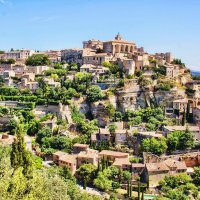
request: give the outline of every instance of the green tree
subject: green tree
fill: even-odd
[[[10,134],[13,135],[15,134],[18,123],[16,120],[17,119],[10,119],[10,120],[6,126]]]
[[[163,138],[155,139],[153,136],[152,138],[148,139],[150,138],[143,139],[142,142],[141,146],[141,150],[145,152],[151,152],[157,155],[161,155],[162,154],[166,151],[167,147],[166,141],[165,138]]]
[[[192,175],[193,181],[196,185],[200,185],[200,167],[196,167],[195,166],[194,171]]]
[[[105,108],[107,113],[110,118],[113,118],[115,114],[115,110],[114,106],[110,103],[108,103],[106,107],[107,108]]]
[[[23,167],[23,174],[27,176],[28,177],[32,175],[33,162],[31,157],[31,153],[27,151],[25,146],[24,139],[23,126],[21,125],[19,125],[16,133],[17,137],[12,145],[11,158],[11,165],[15,170],[19,168],[19,167]]]
[[[85,164],[81,165],[77,171],[77,173],[81,180],[83,180],[83,188],[86,189],[87,184],[92,181],[95,175],[97,169],[94,165],[90,164]]]
[[[112,123],[108,125],[109,132],[114,135],[117,128],[117,126],[113,123]]]
[[[98,176],[97,177],[94,181],[94,183],[95,187],[96,187],[104,191],[108,191],[112,189],[112,180],[108,180],[110,179],[106,177],[103,172],[99,172]]]
[[[36,142],[40,144],[42,144],[42,139],[46,137],[51,137],[52,135],[52,131],[48,126],[44,126],[38,133],[36,137]]]
[[[90,102],[95,102],[102,99],[103,95],[102,96],[101,88],[99,86],[93,85],[95,86],[92,86],[88,89],[87,94],[87,100]]]
[[[187,131],[174,131],[167,136],[167,141],[168,151],[171,152],[177,150],[182,150],[190,148],[192,148],[194,144],[194,137],[192,133],[188,131],[188,129],[185,130]]]
[[[33,55],[27,58],[26,63],[25,61],[26,65],[33,66],[37,66],[50,65],[51,63],[47,55],[41,54],[37,54]]]

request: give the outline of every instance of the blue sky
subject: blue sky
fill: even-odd
[[[113,38],[118,31],[125,39],[133,41],[139,46],[144,46],[145,50],[150,53],[171,51],[176,57],[180,58],[191,68],[200,70],[200,0],[0,0],[0,49],[21,48],[29,48],[37,50],[58,49],[73,47],[82,47],[82,41],[94,38],[102,40],[108,40]]]

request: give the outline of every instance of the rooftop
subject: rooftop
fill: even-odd
[[[174,100],[173,103],[188,103],[188,99],[176,99],[178,100]]]
[[[174,130],[180,131],[184,131],[188,128],[189,131],[200,131],[200,127],[198,126],[164,126],[164,128],[170,131],[176,131]]]
[[[89,145],[85,144],[76,143],[72,146],[75,147],[88,148],[89,148]]]
[[[81,151],[78,155],[77,157],[80,158],[94,158],[98,153],[98,151],[96,150],[90,149],[85,150],[87,151]]]
[[[155,132],[156,131],[152,131],[150,132],[139,132],[138,134],[146,136],[159,137],[163,137],[163,135]]]
[[[104,150],[100,152],[99,155],[103,155],[114,156],[118,157],[119,156],[127,156],[128,158],[129,154],[127,153],[120,152],[108,150]]]
[[[76,156],[75,155],[71,155],[66,153],[62,155],[59,159],[60,161],[64,161],[64,162],[76,164]]]
[[[130,160],[129,162],[129,158],[116,158],[113,164],[115,166],[129,165],[131,165]]]

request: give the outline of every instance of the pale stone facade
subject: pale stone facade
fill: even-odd
[[[174,109],[179,110],[179,112],[184,112],[185,111],[186,112],[188,101],[187,99],[177,99],[179,100],[174,100],[173,103],[173,109],[176,110]]]
[[[178,77],[179,73],[179,66],[177,65],[164,65],[164,66],[166,69],[166,75],[169,79],[173,79],[177,77]]]
[[[100,53],[98,54],[94,53],[96,54],[84,55],[83,58],[83,64],[89,64],[96,65],[100,65],[104,62],[108,62],[111,61],[112,57],[113,56],[106,54],[108,53]]]
[[[118,34],[115,38],[114,40],[103,42],[103,48],[104,52],[109,53],[115,54],[118,53],[133,53],[135,52],[137,48],[136,49],[136,44],[132,42],[127,41],[122,39],[121,35]]]
[[[22,50],[20,50],[5,52],[4,57],[4,59],[16,59],[14,60],[22,59],[22,60],[26,59],[30,56],[33,55],[34,51],[32,50],[20,49]]]
[[[103,42],[99,40],[95,40],[93,39],[91,40],[85,41],[84,40],[83,45],[84,50],[85,48],[89,48],[94,50],[99,49],[103,49]]]

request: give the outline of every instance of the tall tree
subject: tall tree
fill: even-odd
[[[23,167],[23,174],[28,177],[30,177],[32,176],[33,164],[31,156],[31,153],[27,151],[25,146],[24,139],[23,127],[22,125],[18,125],[16,133],[16,137],[12,146],[11,155],[11,165],[14,169],[15,170],[19,168],[19,167]]]
[[[83,164],[85,165],[81,165],[81,166],[77,171],[77,173],[81,179],[82,181],[83,179],[83,187],[85,190],[88,183],[89,182],[93,179],[97,168],[94,165],[90,164]]]
[[[186,118],[186,116],[185,107],[184,110],[182,118],[182,126],[185,126]]]

